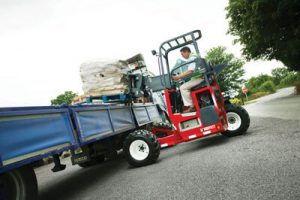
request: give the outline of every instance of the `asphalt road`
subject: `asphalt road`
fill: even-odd
[[[250,104],[246,106],[245,106],[251,116],[260,117],[267,117],[283,119],[294,120],[300,120],[300,95],[296,96],[292,94],[294,94],[294,89],[295,88],[292,87],[288,88],[280,89],[277,93],[260,98],[256,100],[255,99],[256,103]]]
[[[246,108],[251,115],[251,124],[247,134],[232,138],[228,138],[218,135],[182,144],[162,150],[158,162],[149,166],[138,168],[130,168],[121,154],[116,160],[106,162],[103,164],[84,169],[70,164],[69,159],[62,160],[68,165],[65,171],[54,173],[49,172],[52,166],[46,166],[36,169],[39,186],[39,200],[50,200],[113,199],[211,199],[289,199],[293,200],[300,199],[300,121],[299,115],[300,97],[285,94],[266,99],[258,100],[256,104],[247,105]]]

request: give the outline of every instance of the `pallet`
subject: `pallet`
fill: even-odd
[[[128,102],[129,98],[129,95],[127,94],[119,94],[115,95],[111,95],[95,96],[91,96],[87,98],[86,99],[86,103],[92,103],[94,99],[95,100],[99,100],[103,102],[101,103],[115,103],[119,102],[123,103]]]

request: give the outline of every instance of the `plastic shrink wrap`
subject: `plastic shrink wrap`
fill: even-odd
[[[125,61],[115,60],[96,60],[92,61],[86,62],[80,65],[80,74],[83,85],[84,96],[94,96],[113,95],[123,93],[128,93],[128,87],[126,81],[126,74],[130,69]]]

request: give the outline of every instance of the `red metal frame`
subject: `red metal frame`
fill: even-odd
[[[176,92],[174,89],[167,90],[169,89],[164,90],[164,94],[166,102],[167,107],[167,111],[170,119],[173,125],[174,126],[172,130],[168,129],[158,128],[153,128],[152,130],[153,134],[157,135],[163,133],[164,133],[165,137],[158,137],[158,140],[162,148],[163,147],[172,146],[182,142],[193,140],[206,136],[218,133],[223,132],[227,130],[228,124],[225,110],[224,105],[224,99],[219,86],[216,80],[214,80],[211,85],[191,92],[191,94],[196,110],[195,114],[187,113],[173,113],[172,110],[170,97],[169,93]],[[204,126],[202,121],[202,117],[200,114],[200,108],[197,99],[196,94],[206,91],[209,91],[211,95],[218,115],[220,120],[219,122],[212,124],[208,126]],[[180,131],[180,123],[191,119],[199,119],[201,124],[197,127],[188,130]],[[214,91],[218,92],[221,99],[222,100],[218,101]]]

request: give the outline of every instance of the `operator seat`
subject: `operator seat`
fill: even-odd
[[[204,79],[202,82],[197,85],[192,87],[191,90],[192,91],[194,91],[204,87],[208,86],[208,85]],[[210,76],[208,76],[209,85],[210,84],[214,81],[213,80],[211,76]]]

